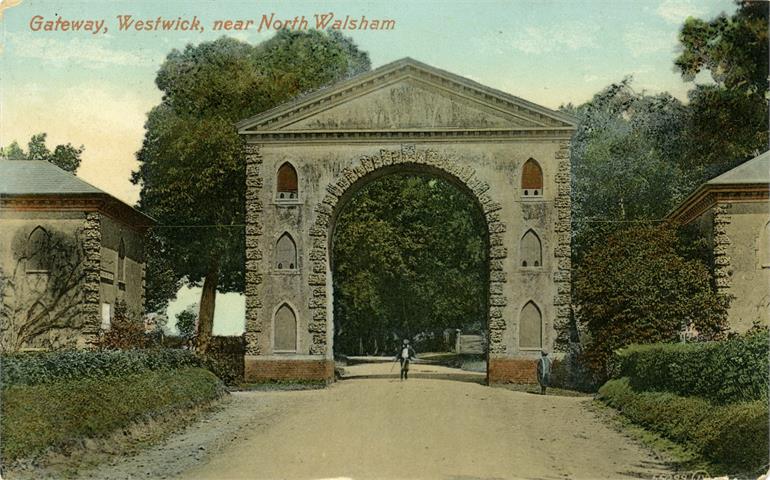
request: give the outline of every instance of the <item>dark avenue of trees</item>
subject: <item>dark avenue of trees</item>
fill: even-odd
[[[469,196],[447,181],[438,178],[405,174],[394,174],[371,182],[356,192],[339,214],[333,236],[332,255],[334,284],[335,354],[377,354],[394,352],[401,338],[411,338],[422,351],[442,349],[444,328],[478,332],[486,329],[488,285],[486,222],[478,207]]]

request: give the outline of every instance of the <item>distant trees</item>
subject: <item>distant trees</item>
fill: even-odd
[[[627,78],[620,82],[609,86],[597,94],[588,102],[578,107],[564,107],[565,110],[577,117],[578,125],[571,144],[574,248],[573,252],[578,260],[583,248],[584,238],[592,233],[592,229],[605,223],[660,219],[697,184],[699,178],[682,168],[681,160],[685,147],[681,137],[687,123],[687,107],[667,93],[651,95],[634,91],[631,86],[631,79]]]
[[[357,353],[362,346],[367,353],[387,350],[395,339],[414,336],[419,333],[440,333],[445,328],[485,329],[487,309],[487,252],[485,219],[468,196],[446,181],[428,177],[405,175],[392,175],[369,183],[355,194],[338,218],[333,240],[335,345],[338,352]]]
[[[190,339],[195,335],[195,331],[197,320],[197,305],[193,304],[186,307],[188,308],[176,314],[176,327],[180,336],[186,339]]]
[[[162,101],[149,113],[143,145],[137,155],[140,166],[132,175],[132,182],[141,185],[139,208],[163,224],[175,227],[156,229],[157,241],[173,270],[173,276],[161,263],[151,259],[147,262],[166,276],[157,277],[166,286],[174,284],[171,277],[184,278],[191,285],[202,285],[199,319],[200,349],[205,350],[212,333],[216,292],[243,291],[244,273],[245,170],[241,141],[234,126],[236,122],[284,102],[295,96],[370,68],[368,55],[358,49],[352,41],[335,32],[295,32],[283,30],[257,47],[228,37],[170,52],[158,72],[155,82],[164,95]],[[163,299],[157,298],[152,301],[160,306]],[[152,278],[147,287],[153,289]]]
[[[693,81],[699,72],[710,71],[714,84],[695,84],[686,105],[665,93],[652,95],[632,90],[630,78],[609,86],[583,105],[562,107],[578,118],[578,128],[572,140],[573,250],[573,296],[575,320],[572,327],[581,329],[585,358],[598,375],[606,374],[607,361],[614,350],[626,344],[677,341],[681,332],[692,327],[703,338],[717,338],[724,327],[729,299],[717,293],[701,239],[691,237],[693,232],[677,232],[676,226],[660,222],[668,212],[701,183],[768,149],[768,4],[741,0],[733,16],[722,14],[711,20],[689,18],[683,25],[679,38],[682,50],[674,65],[686,81]]]
[[[47,133],[40,133],[32,136],[27,145],[28,149],[26,153],[15,140],[6,147],[2,149],[2,156],[10,160],[33,160],[48,161],[69,172],[75,174],[81,162],[81,156],[84,150],[84,146],[75,147],[70,143],[57,145],[52,153],[46,146]]]

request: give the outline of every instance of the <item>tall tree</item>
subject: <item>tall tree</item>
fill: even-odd
[[[697,74],[708,70],[714,83],[696,86],[690,93],[691,122],[686,131],[687,152],[685,158],[689,168],[701,168],[706,178],[725,171],[768,148],[768,12],[770,4],[762,1],[737,0],[738,10],[731,16],[722,14],[708,21],[691,17],[684,23],[679,36],[682,52],[674,63],[686,81],[694,81]]]
[[[630,77],[611,85],[595,95],[592,100],[578,107],[566,107],[579,121],[571,143],[572,158],[573,229],[575,236],[574,254],[579,258],[585,238],[591,231],[606,223],[629,222],[662,218],[690,189],[696,180],[680,166],[683,147],[681,135],[687,120],[686,106],[668,94],[647,95],[633,91]]]
[[[368,56],[341,34],[315,31],[297,32],[283,30],[267,41],[255,46],[227,37],[170,52],[158,73],[156,83],[164,98],[149,114],[142,149],[136,154],[141,166],[132,174],[132,182],[142,185],[139,207],[158,220],[161,226],[156,231],[167,248],[165,252],[179,278],[185,277],[191,285],[202,285],[199,318],[200,349],[205,350],[212,332],[216,292],[243,291],[244,267],[245,168],[242,156],[242,144],[233,123],[284,102],[295,96],[370,68]]]
[[[84,150],[84,146],[75,147],[70,143],[57,145],[52,153],[46,145],[47,133],[40,133],[32,136],[28,144],[28,150],[26,154],[16,141],[2,149],[2,156],[12,160],[28,160],[47,161],[56,165],[64,170],[75,174],[81,162],[81,156]]]

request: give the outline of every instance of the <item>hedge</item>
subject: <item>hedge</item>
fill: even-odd
[[[685,396],[698,396],[719,404],[757,400],[768,400],[768,372],[770,367],[768,361],[768,332],[763,331],[718,342],[679,344],[658,344],[629,346],[619,352],[619,371],[615,377],[628,377],[633,388],[638,391],[666,391]]]
[[[667,392],[640,392],[634,390],[628,378],[609,380],[599,390],[599,399],[617,409],[634,422],[647,427],[675,441],[689,445],[709,459],[741,472],[757,472],[768,469],[768,401],[762,400],[724,405],[714,405],[704,399],[695,397],[683,397]]]
[[[7,464],[15,459],[40,453],[51,447],[61,447],[78,441],[83,438],[99,438],[130,425],[138,420],[150,418],[207,403],[221,396],[225,390],[215,375],[202,368],[191,367],[174,370],[149,371],[120,377],[107,376],[32,385],[14,385],[3,389],[0,395],[3,406],[3,413],[0,424],[3,441],[1,448],[3,464]]]
[[[201,361],[189,350],[153,349],[151,350],[105,351],[67,351],[36,353],[22,353],[0,357],[0,368],[2,387],[6,388],[13,385],[34,385],[69,380],[131,375],[151,371],[202,366]]]

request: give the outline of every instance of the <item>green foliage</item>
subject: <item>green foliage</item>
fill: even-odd
[[[183,368],[132,372],[122,371],[120,375],[86,377],[29,385],[17,384],[1,389],[3,414],[0,420],[0,432],[2,436],[2,460],[5,465],[17,458],[38,454],[49,448],[63,447],[84,438],[102,437],[141,420],[204,404],[221,396],[224,392],[221,382],[210,372],[204,369],[179,365]]]
[[[766,399],[720,406],[713,405],[704,399],[696,397],[683,397],[667,392],[639,392],[632,389],[628,377],[608,381],[599,390],[599,399],[620,411],[634,422],[658,432],[675,441],[688,444],[710,459],[742,472],[757,472],[768,465],[768,407]]]
[[[145,312],[165,313],[170,301],[174,299],[182,284],[182,279],[176,272],[168,253],[169,249],[163,236],[159,235],[156,230],[150,230],[145,237],[145,252],[147,252],[145,266],[145,287],[144,308]]]
[[[466,194],[444,180],[421,176],[391,175],[369,183],[355,194],[341,212],[337,220],[333,241],[335,296],[335,347],[338,352],[359,353],[360,339],[367,342],[363,347],[366,352],[375,353],[375,340],[379,351],[393,352],[402,337],[412,338],[419,333],[439,333],[445,328],[485,327],[487,290],[486,251],[486,225],[477,207]]]
[[[619,375],[630,378],[631,385],[635,390],[666,391],[681,395],[695,395],[719,404],[768,399],[770,338],[766,331],[716,342],[677,344],[634,345],[619,351]]]
[[[589,336],[583,353],[601,381],[609,376],[608,364],[615,350],[634,343],[640,344],[679,341],[681,331],[692,327],[699,332],[701,339],[719,338],[725,327],[729,298],[716,293],[711,273],[700,260],[685,258],[682,254],[676,228],[666,223],[653,226],[639,225],[617,230],[595,238],[576,271],[573,293],[577,309],[577,319]]]
[[[33,385],[89,378],[118,377],[158,370],[168,370],[201,366],[200,360],[189,350],[154,349],[152,350],[106,351],[71,351],[28,353],[0,356],[0,371],[2,371],[2,388],[8,388],[15,385]]]
[[[192,285],[203,285],[200,326],[203,338],[210,335],[214,309],[213,292],[243,291],[244,278],[245,164],[243,160],[242,142],[234,126],[236,122],[264,111],[301,94],[369,68],[368,56],[339,34],[314,31],[298,32],[282,30],[269,40],[255,46],[227,37],[172,51],[161,66],[156,79],[157,86],[163,93],[163,100],[149,113],[143,145],[137,156],[140,166],[132,175],[132,182],[142,185],[139,208],[167,226],[156,230],[163,248],[150,254],[165,257],[175,273],[168,277],[174,280],[184,278]],[[166,267],[151,259],[149,263],[164,272]]]
[[[211,346],[206,352],[201,355],[204,366],[211,371],[227,385],[236,385],[242,383],[244,376],[244,367],[245,341],[243,337],[239,336],[226,337],[224,336],[216,336],[211,339]]]
[[[74,174],[78,168],[81,162],[81,156],[84,150],[84,146],[76,147],[69,143],[57,145],[52,153],[46,146],[47,133],[40,133],[32,136],[28,144],[28,151],[26,154],[15,140],[7,147],[2,149],[1,155],[11,160],[28,160],[47,161],[52,163],[65,170]]]
[[[176,315],[176,327],[180,336],[186,339],[189,339],[193,337],[195,333],[195,327],[197,320],[196,305],[192,304]]]
[[[606,222],[621,222],[662,218],[694,185],[694,180],[678,163],[684,147],[680,137],[687,120],[686,107],[667,93],[652,95],[635,92],[631,87],[631,79],[627,78],[620,82],[611,85],[595,95],[592,100],[576,108],[564,108],[577,118],[577,129],[571,141],[573,230],[575,235],[573,250],[578,261],[585,248],[586,239]]]
[[[768,143],[767,93],[768,89],[768,8],[765,2],[739,0],[737,12],[730,16],[722,14],[708,21],[694,18],[687,19],[679,35],[682,51],[675,64],[685,80],[693,81],[698,73],[708,69],[716,85],[696,85],[689,95],[691,118],[683,139],[687,145],[685,160],[689,168],[704,167],[707,178],[718,174],[765,150]]]
[[[130,315],[124,301],[118,301],[115,306],[115,310],[111,322],[110,327],[107,331],[101,332],[98,338],[94,343],[95,348],[106,350],[118,350],[141,349],[147,347],[148,341],[145,331],[145,327],[138,315]]]
[[[27,160],[26,155],[20,146],[17,141],[13,140],[11,144],[6,147],[2,149],[2,156],[10,160]]]

